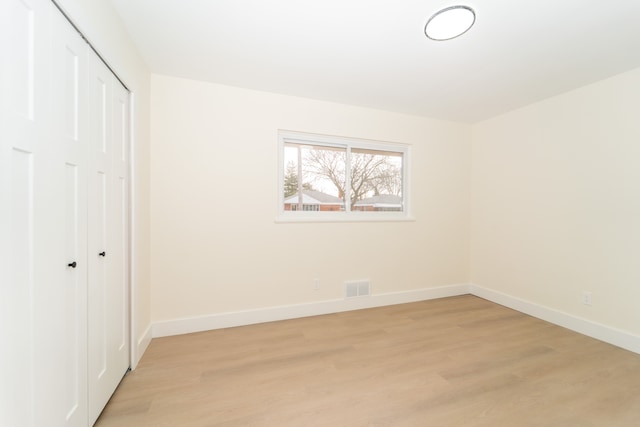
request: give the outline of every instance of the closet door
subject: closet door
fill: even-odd
[[[89,126],[90,132],[88,196],[89,243],[88,336],[89,343],[88,350],[89,423],[94,422],[128,369],[129,362],[128,313],[128,127],[128,93],[96,55],[91,54],[89,60]]]
[[[128,311],[128,93],[49,0],[0,0],[0,426],[53,427],[82,427],[92,425],[129,366]]]
[[[42,160],[42,154],[46,146],[46,137],[49,120],[47,113],[49,95],[47,77],[49,70],[47,0],[1,0],[0,5],[0,346],[0,426],[38,426],[37,416],[34,410],[37,406],[34,384],[47,378],[38,378],[36,373],[38,341],[44,337],[35,324],[35,314],[39,303],[38,294],[41,287],[36,279],[42,275],[36,270],[43,262],[51,270],[52,264],[38,247],[41,239],[38,230],[50,221],[38,211],[43,205],[36,199],[50,188],[43,188],[38,180],[53,167]],[[51,241],[46,241],[46,249],[56,249]],[[60,274],[51,285],[60,284]]]
[[[111,253],[109,260],[109,270],[111,274],[111,279],[108,293],[110,297],[110,303],[108,315],[109,333],[109,347],[110,363],[113,379],[110,395],[130,367],[130,303],[129,299],[130,279],[130,229],[129,225],[130,211],[130,163],[129,159],[130,151],[130,127],[129,92],[116,78],[112,76],[114,87],[111,106],[113,113],[112,127],[113,131],[113,153],[112,162],[113,194],[111,216],[109,223],[113,232],[108,236]]]
[[[52,10],[52,95],[51,116],[53,120],[50,144],[56,151],[48,155],[57,162],[56,181],[61,188],[52,195],[51,204],[63,204],[62,215],[55,223],[61,225],[57,231],[47,230],[47,234],[63,234],[59,241],[56,264],[60,265],[64,278],[48,302],[54,312],[51,321],[51,336],[56,337],[56,359],[47,369],[55,374],[55,386],[51,395],[45,398],[60,412],[55,419],[63,421],[55,425],[72,426],[85,426],[87,421],[87,278],[89,267],[87,256],[87,201],[88,113],[87,62],[89,49],[85,42],[58,11]],[[49,321],[43,318],[41,324]]]
[[[1,0],[0,5],[0,22],[2,62],[0,68],[2,96],[0,162],[2,176],[0,225],[2,233],[2,278],[0,296],[0,322],[2,346],[0,365],[2,372],[0,426],[83,426],[87,425],[86,328],[87,265],[86,258],[86,115],[86,45],[47,0]]]

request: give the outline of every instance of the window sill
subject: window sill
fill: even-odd
[[[316,213],[312,214],[280,214],[275,218],[275,223],[340,223],[363,222],[414,222],[415,218],[406,214],[399,215],[378,213],[374,214],[361,214],[352,212],[350,213],[329,213],[325,215]]]

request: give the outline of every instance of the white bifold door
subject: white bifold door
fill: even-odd
[[[129,115],[129,93],[97,56],[90,50],[89,61],[89,104],[88,213],[88,326],[88,376],[89,414],[91,421],[95,420],[129,367],[129,336],[128,285],[129,233],[128,229],[129,205],[128,199]]]
[[[0,0],[0,357],[0,426],[87,426],[93,424],[129,367],[129,228],[129,93],[49,0]]]

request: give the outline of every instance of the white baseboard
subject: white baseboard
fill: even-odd
[[[139,362],[150,343],[152,339],[152,325],[150,324],[142,335],[142,336],[137,339],[133,339],[133,347],[131,357],[131,365],[130,367],[132,370],[136,368]]]
[[[138,342],[137,360],[133,359],[135,366],[152,338],[169,336],[238,326],[348,311],[462,295],[471,294],[540,319],[639,354],[640,354],[640,336],[521,299],[513,296],[473,284],[461,284],[393,293],[381,294],[358,298],[329,300],[295,305],[268,307],[259,309],[224,313],[155,322]]]
[[[216,314],[156,322],[152,327],[152,334],[153,338],[175,335],[267,322],[356,310],[453,296],[469,294],[469,285],[461,284],[393,293],[388,293],[356,298],[331,300],[309,303],[284,306],[278,306],[252,310]]]
[[[586,319],[530,302],[496,291],[478,286],[474,284],[469,284],[469,290],[471,294],[504,306],[574,331],[636,353],[640,354],[640,336],[595,322]]]

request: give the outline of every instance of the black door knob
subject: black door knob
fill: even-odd
[[[77,265],[77,264],[74,260],[74,262],[68,264],[68,267],[74,268],[75,269]]]
[[[104,257],[106,256],[106,252],[104,251],[102,252],[101,252],[97,255]]]

